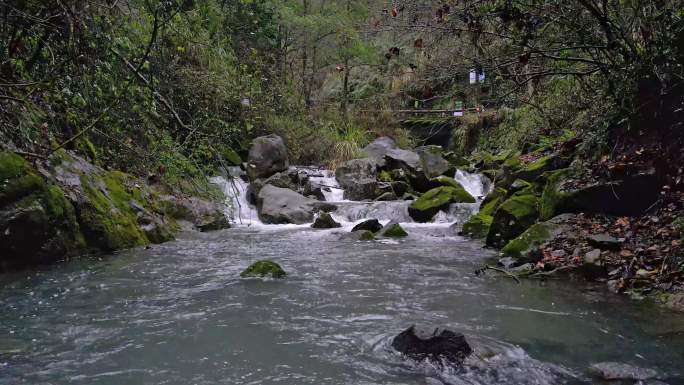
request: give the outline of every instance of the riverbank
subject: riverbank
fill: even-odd
[[[172,240],[183,229],[212,230],[229,227],[217,194],[216,202],[186,195],[160,184],[155,184],[122,172],[106,170],[70,152],[61,150],[44,160],[35,158],[29,161],[12,152],[0,152],[0,260],[0,271],[22,268],[65,260],[86,254],[108,252]]]
[[[488,246],[500,249],[499,267],[516,277],[550,278],[555,275],[578,273],[586,279],[602,282],[614,293],[624,293],[634,298],[653,300],[675,310],[684,311],[684,226],[684,195],[681,190],[682,169],[675,164],[658,165],[657,158],[641,156],[645,150],[637,149],[638,154],[621,156],[622,162],[604,160],[600,163],[583,162],[561,144],[557,150],[526,154],[512,153],[495,156],[481,153],[475,155],[475,168],[495,179],[496,190],[487,197],[480,212],[464,225],[463,234],[484,240]]]

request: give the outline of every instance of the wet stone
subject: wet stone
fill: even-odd
[[[630,365],[629,364],[610,362],[604,362],[591,365],[588,370],[590,375],[598,379],[610,381],[622,380],[637,381],[642,381],[654,378],[657,374],[654,370]]]
[[[622,243],[623,242],[619,239],[611,236],[605,233],[598,234],[590,235],[587,239],[588,243],[592,246],[598,248],[602,250],[620,250]]]

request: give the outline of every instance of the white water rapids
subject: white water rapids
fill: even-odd
[[[342,223],[344,227],[351,227],[354,223],[367,219],[377,219],[384,222],[395,221],[402,223],[410,223],[414,222],[408,213],[408,207],[411,202],[406,200],[365,202],[343,200],[344,192],[337,181],[333,172],[329,170],[318,170],[309,179],[316,185],[321,187],[327,202],[335,204],[338,208],[332,215],[337,221]],[[481,201],[491,189],[491,182],[482,175],[458,170],[453,178],[462,185],[464,189],[477,199],[477,203],[460,203],[451,205],[448,212],[439,212],[431,222],[437,224],[462,224],[478,211]],[[257,209],[247,201],[248,184],[233,172],[233,177],[216,177],[211,180],[221,187],[226,197],[226,214],[236,225],[263,225],[259,219]]]

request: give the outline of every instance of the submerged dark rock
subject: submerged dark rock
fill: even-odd
[[[399,352],[415,360],[428,360],[437,363],[445,361],[453,364],[460,365],[473,351],[467,342],[463,334],[457,333],[447,329],[434,328],[433,330],[417,329],[414,325],[409,328],[395,337],[392,343],[392,347]]]
[[[353,232],[360,231],[369,231],[373,233],[377,233],[378,231],[382,230],[383,227],[380,222],[376,219],[370,219],[360,223],[353,227],[351,231]]]
[[[622,380],[633,381],[642,381],[654,378],[657,374],[654,370],[645,368],[638,367],[622,363],[608,362],[592,364],[588,370],[589,374],[601,380],[614,381]]]

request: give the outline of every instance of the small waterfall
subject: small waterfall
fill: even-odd
[[[316,187],[321,187],[327,202],[332,202],[339,208],[331,214],[339,222],[352,223],[372,218],[382,221],[396,221],[402,223],[410,223],[414,222],[408,213],[408,207],[412,201],[393,201],[359,202],[344,200],[344,191],[340,186],[335,177],[333,172],[329,170],[312,170],[301,166],[301,171],[308,174],[310,182]],[[250,225],[255,224],[261,224],[256,208],[247,202],[247,193],[248,183],[240,179],[241,170],[228,170],[230,176],[212,178],[212,182],[220,186],[226,197],[226,216],[230,218],[233,223]],[[452,204],[447,212],[439,212],[434,218],[432,223],[451,223],[462,224],[478,211],[481,201],[491,189],[492,185],[489,179],[480,174],[473,174],[458,170],[454,178],[472,195],[477,198],[478,203],[464,203]]]
[[[454,179],[462,185],[466,191],[479,200],[483,199],[491,190],[492,184],[490,180],[482,174],[474,173],[469,173],[458,169],[455,174]]]
[[[226,216],[231,219],[234,223],[250,225],[254,223],[261,223],[258,217],[257,210],[247,202],[247,193],[248,183],[244,181],[238,176],[230,176],[227,178],[221,176],[212,178],[211,182],[220,186],[226,198]]]
[[[320,170],[321,174],[311,175],[309,179],[312,184],[321,188],[327,202],[344,202],[344,191],[337,181],[334,172],[330,170]]]
[[[366,219],[377,219],[381,221],[386,221],[393,220],[402,223],[414,222],[408,213],[408,207],[411,201],[392,201],[370,202],[356,202],[348,201],[344,202],[336,203],[338,209],[332,215],[337,219],[346,222],[355,222]]]

